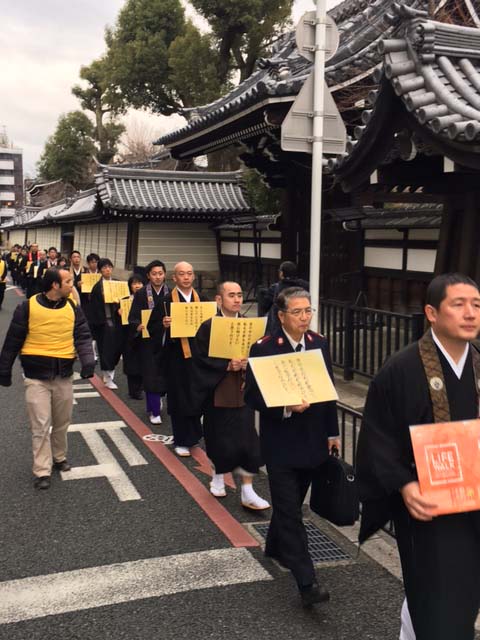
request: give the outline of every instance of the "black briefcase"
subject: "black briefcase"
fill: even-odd
[[[353,467],[339,457],[338,449],[334,448],[327,461],[317,469],[312,479],[310,503],[310,508],[321,517],[338,526],[352,525],[358,520],[360,511],[358,490]]]

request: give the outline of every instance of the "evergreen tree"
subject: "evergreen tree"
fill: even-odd
[[[98,159],[103,164],[109,164],[116,152],[119,139],[125,129],[123,125],[116,121],[115,116],[125,111],[125,103],[123,98],[110,81],[108,69],[104,57],[94,61],[88,66],[82,66],[80,72],[80,78],[89,84],[85,87],[76,84],[72,89],[72,93],[80,100],[81,108],[93,114],[95,121],[94,137],[98,145]],[[108,115],[110,119],[105,123],[104,118]]]
[[[84,189],[91,185],[93,174],[93,159],[96,153],[96,149],[94,141],[94,126],[86,114],[80,111],[74,111],[63,115],[59,119],[55,132],[48,138],[37,166],[39,177],[47,181],[60,179],[78,189]]]

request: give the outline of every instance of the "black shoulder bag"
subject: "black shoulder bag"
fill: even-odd
[[[338,526],[352,525],[359,519],[359,497],[354,468],[339,457],[339,452],[337,448],[333,447],[327,461],[317,469],[312,479],[310,507],[316,514]]]

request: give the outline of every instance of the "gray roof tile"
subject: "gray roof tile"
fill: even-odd
[[[265,100],[291,96],[293,100],[300,90],[311,71],[313,65],[300,55],[296,47],[294,31],[283,35],[276,44],[273,54],[269,59],[259,60],[257,70],[231,92],[211,104],[187,110],[190,120],[187,125],[160,138],[155,144],[173,145],[185,138],[200,132],[206,128]],[[378,50],[378,42],[395,29],[394,25],[385,24],[385,16],[394,4],[394,0],[347,0],[329,12],[336,22],[340,32],[340,46],[334,57],[326,63],[326,79],[330,87],[334,88],[343,83],[354,83],[360,78],[372,72],[382,62],[382,57]],[[414,8],[422,7],[425,0],[403,0],[406,6]]]
[[[386,116],[385,105],[390,99],[388,95],[392,88],[407,110],[420,126],[419,131],[429,145],[442,145],[443,150],[454,143],[457,150],[462,149],[469,153],[477,153],[477,146],[480,139],[480,29],[437,22],[429,19],[425,13],[397,4],[388,18],[397,30],[391,36],[382,40],[379,45],[379,53],[383,56],[384,64],[376,79],[379,83],[379,89],[368,96],[372,107],[364,111],[362,118],[365,126],[355,128],[355,140],[350,141],[345,155],[329,161],[329,171],[342,173],[344,166],[351,164],[351,159],[362,150],[365,144],[370,144],[375,132],[379,131]]]
[[[185,216],[194,215],[198,218],[213,220],[226,214],[248,213],[252,210],[244,195],[240,172],[217,173],[138,170],[109,166],[104,168],[96,177],[98,193],[104,208],[121,212],[145,212],[155,214],[175,214]]]

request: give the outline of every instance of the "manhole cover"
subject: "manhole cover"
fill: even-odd
[[[351,560],[351,556],[345,553],[341,548],[313,523],[309,521],[304,521],[305,526],[308,538],[308,547],[310,555],[314,563],[325,562],[331,562],[345,560]],[[262,523],[253,525],[256,531],[265,539],[268,531],[269,524]]]

